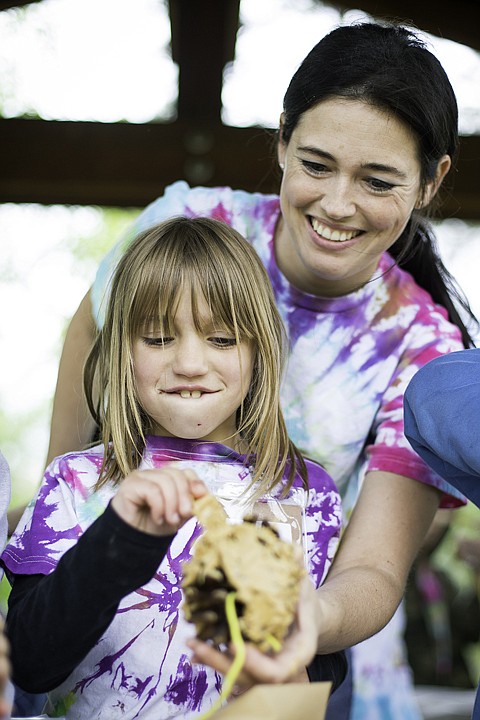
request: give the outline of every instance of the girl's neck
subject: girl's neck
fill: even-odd
[[[248,444],[238,433],[234,436],[230,436],[220,441],[215,441],[230,448],[240,455],[247,455],[249,452]],[[154,428],[150,428],[144,434],[157,437],[170,437],[181,440],[184,439],[174,435],[167,435],[157,432]],[[191,442],[214,442],[209,440],[205,440],[202,438],[191,438]]]

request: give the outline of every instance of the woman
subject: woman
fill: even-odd
[[[278,161],[283,174],[279,196],[251,194],[226,188],[192,188],[177,182],[141,214],[132,230],[103,261],[93,289],[83,301],[69,329],[61,362],[52,422],[50,457],[83,444],[95,429],[82,400],[81,371],[84,353],[91,346],[95,321],[102,324],[103,295],[115,263],[136,233],[172,215],[207,215],[229,222],[254,245],[270,275],[278,306],[288,330],[292,350],[281,397],[289,433],[302,452],[323,464],[341,490],[347,519],[355,508],[325,585],[315,593],[306,585],[295,639],[275,660],[251,651],[246,666],[259,681],[286,681],[315,654],[352,646],[355,690],[352,718],[416,718],[408,669],[402,658],[402,617],[396,614],[392,628],[364,644],[356,644],[376,633],[391,619],[400,603],[409,569],[439,505],[452,508],[464,501],[413,452],[403,433],[402,392],[416,371],[432,358],[471,345],[470,334],[459,316],[458,307],[470,312],[436,254],[434,237],[426,217],[454,160],[457,146],[457,108],[454,93],[441,65],[412,32],[389,24],[367,23],[335,29],[314,47],[293,77],[285,96],[278,140]],[[225,670],[231,660],[202,645],[195,645],[196,656]]]

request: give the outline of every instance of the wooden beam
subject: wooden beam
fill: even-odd
[[[0,167],[0,202],[23,202],[97,204],[127,206],[142,206],[159,195],[166,185],[177,179],[185,179],[193,184],[224,184],[254,190],[266,186],[270,176],[270,188],[275,187],[270,174],[274,165],[269,132],[262,128],[232,128],[213,125],[208,132],[178,121],[172,124],[144,124],[47,121],[20,119],[0,119],[0,146],[3,152]]]
[[[10,9],[16,7],[21,7],[42,1],[40,0],[0,0],[0,11]]]
[[[239,8],[240,0],[169,0],[169,8],[172,42],[172,59],[179,65],[178,119],[205,125],[215,122],[221,122],[223,72],[226,64],[233,60],[239,20]]]
[[[0,146],[2,150],[0,169],[0,202],[25,202],[110,205],[142,207],[162,193],[165,186],[178,179],[186,179],[190,184],[225,185],[250,191],[277,192],[279,179],[275,159],[273,131],[262,128],[236,128],[212,125],[208,132],[186,123],[150,124],[64,122],[17,119],[2,119],[0,123]],[[480,221],[480,204],[478,192],[478,178],[480,174],[480,135],[461,138],[460,154],[453,192],[444,202],[442,217],[455,217]]]
[[[423,31],[467,45],[476,50],[480,50],[480,0],[457,0],[453,3],[449,0],[332,0],[320,4],[327,4],[340,10],[361,10],[376,18],[395,19],[409,23]]]

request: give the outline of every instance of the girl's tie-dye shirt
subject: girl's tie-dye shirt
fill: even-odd
[[[429,295],[415,283],[411,276],[397,267],[387,252],[383,255],[374,278],[358,291],[338,298],[322,298],[302,292],[290,284],[277,266],[274,249],[274,234],[280,211],[278,196],[221,188],[190,187],[182,180],[167,187],[164,194],[143,211],[126,234],[112,249],[100,265],[92,292],[94,310],[99,324],[103,323],[109,279],[126,247],[138,233],[174,216],[205,216],[224,221],[242,234],[255,248],[269,274],[278,306],[288,331],[291,348],[282,390],[282,404],[290,437],[306,455],[318,461],[334,479],[341,492],[347,518],[356,500],[362,477],[366,471],[378,470],[406,476],[434,486],[443,491],[442,507],[454,507],[464,503],[463,497],[430,469],[412,449],[403,433],[403,393],[413,374],[435,356],[463,348],[458,328],[448,321],[446,311],[432,301]]]
[[[103,636],[66,680],[49,694],[48,715],[65,714],[67,720],[128,720],[139,717],[143,720],[161,720],[169,718],[193,718],[206,711],[218,697],[223,679],[212,669],[191,663],[186,641],[195,634],[193,626],[186,622],[181,611],[181,589],[182,563],[191,557],[192,547],[201,530],[193,517],[177,533],[157,571],[149,582],[122,600],[113,621]],[[95,490],[103,455],[103,445],[91,449],[62,456],[49,466],[36,499],[30,505],[2,557],[2,562],[12,574],[49,574],[54,570],[61,557],[102,513],[115,493],[115,487],[109,484]],[[307,461],[309,490],[304,490],[299,477],[285,498],[280,498],[280,491],[264,500],[287,513],[276,513],[278,517],[288,515],[288,507],[295,507],[299,512],[292,513],[293,519],[301,518],[301,533],[307,569],[314,584],[319,586],[331,563],[338,541],[341,523],[341,501],[335,483],[317,463]],[[149,436],[140,468],[160,467],[174,463],[181,468],[193,468],[213,493],[220,491],[228,514],[233,515],[238,504],[233,497],[241,486],[244,490],[252,479],[243,457],[221,444]]]

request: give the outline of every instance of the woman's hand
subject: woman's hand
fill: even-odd
[[[306,576],[302,583],[295,621],[281,651],[276,654],[266,654],[261,652],[254,646],[247,644],[244,668],[236,683],[243,691],[258,683],[285,683],[298,681],[299,675],[311,661],[316,653],[318,632],[317,627],[319,611],[316,592],[310,579]],[[210,666],[225,676],[232,665],[235,650],[232,646],[228,651],[223,652],[195,638],[187,643],[193,651],[192,661]]]
[[[124,479],[111,502],[113,509],[125,522],[139,530],[152,535],[169,535],[175,533],[182,524],[192,516],[193,500],[207,494],[208,490],[193,470],[167,467],[159,469],[136,470]]]

